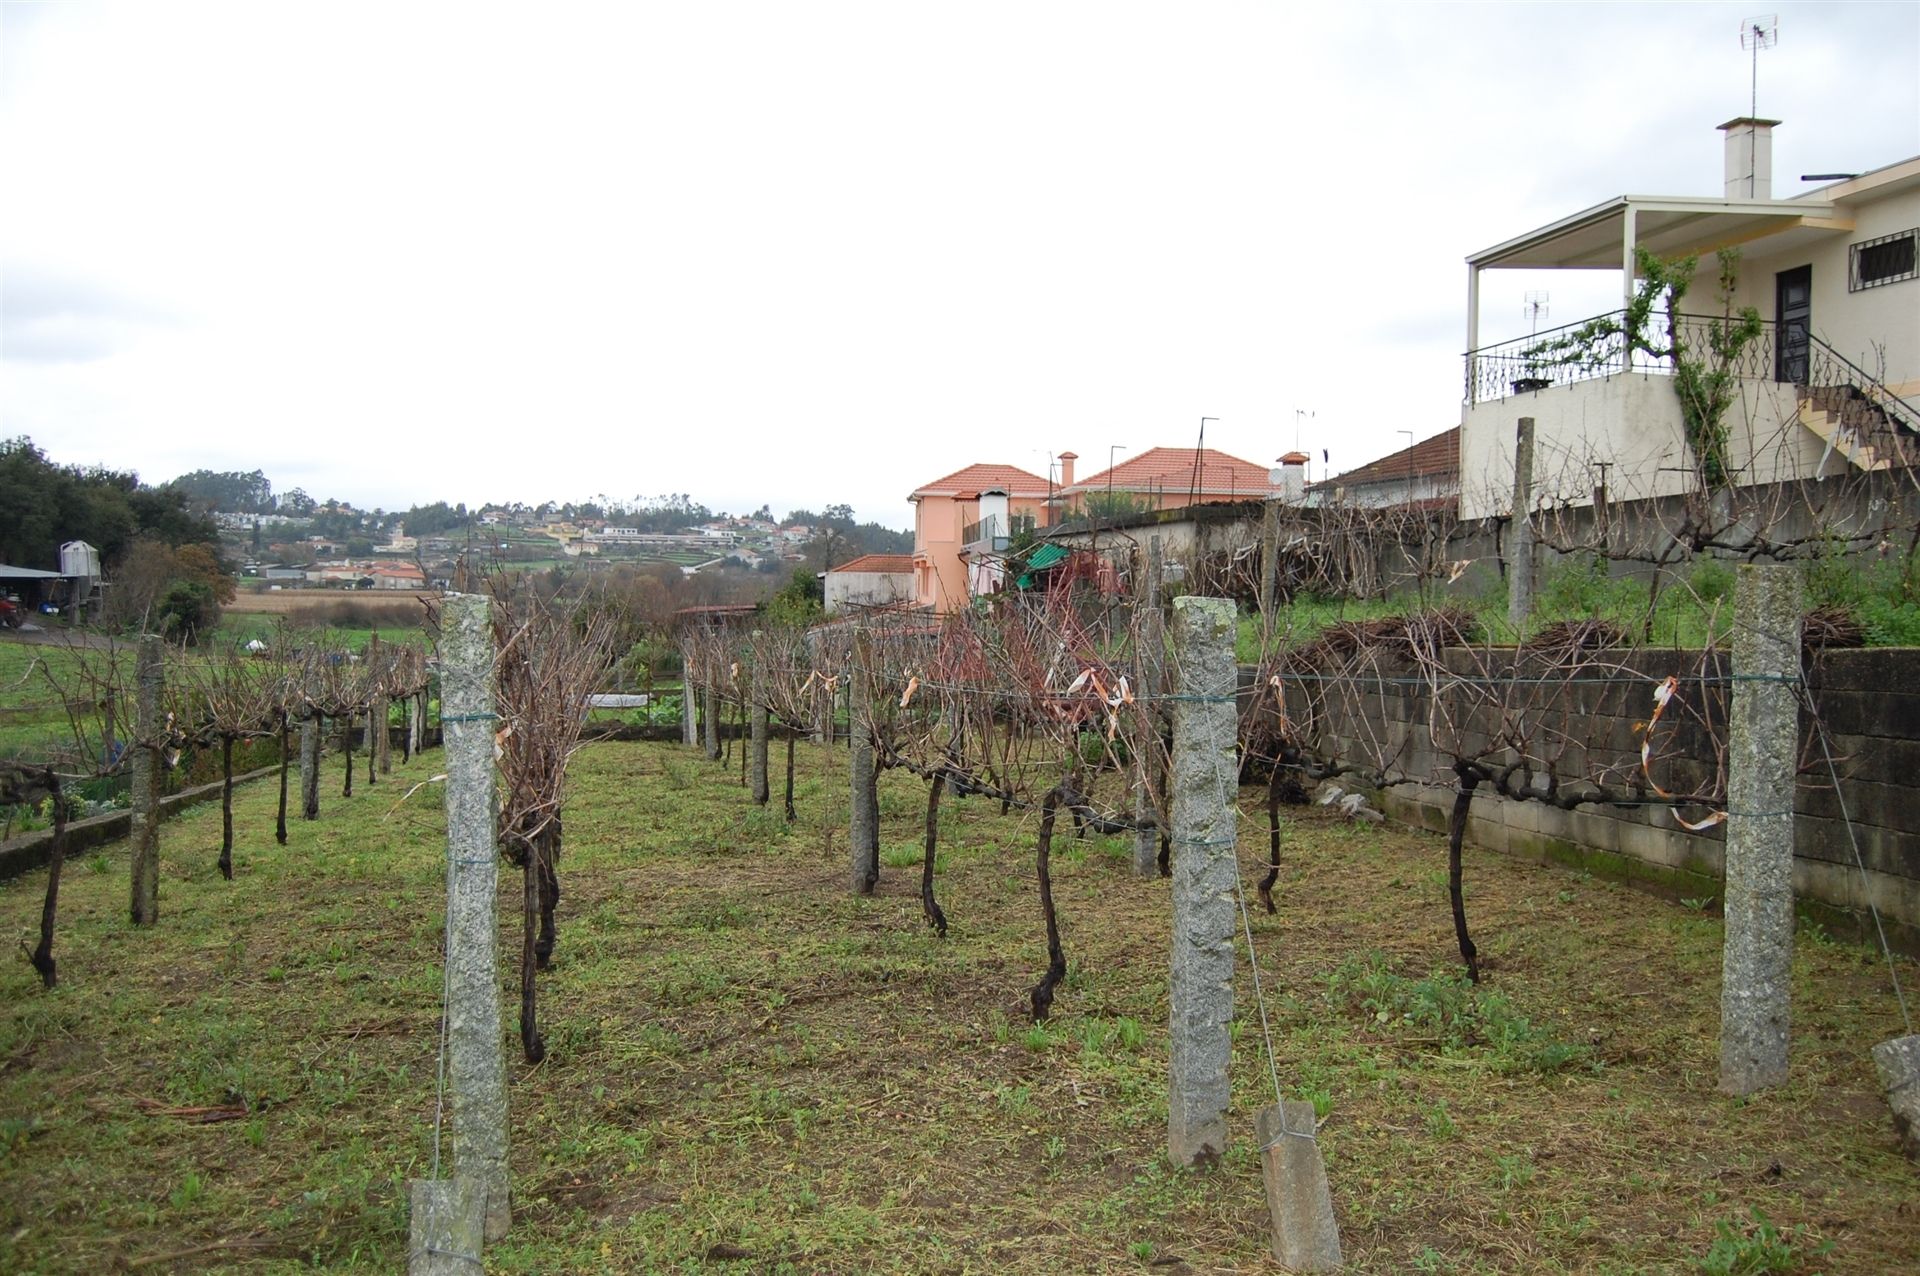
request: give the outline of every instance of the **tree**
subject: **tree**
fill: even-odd
[[[282,495],[279,502],[281,512],[294,516],[303,517],[311,515],[316,507],[315,502],[303,489],[296,487]]]
[[[170,584],[162,595],[155,612],[155,623],[162,634],[169,637],[177,637],[189,645],[196,644],[200,634],[218,625],[220,610],[211,587],[200,581],[178,578]]]

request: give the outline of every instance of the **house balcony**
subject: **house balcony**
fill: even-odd
[[[1031,515],[1002,516],[995,514],[966,525],[961,534],[961,554],[1005,553],[1010,546],[1012,538],[1019,535],[1032,533],[1036,527],[1036,518]]]
[[[1462,515],[1470,518],[1505,512],[1511,501],[1516,423],[1523,416],[1535,421],[1535,491],[1539,500],[1584,505],[1603,487],[1614,500],[1676,495],[1697,487],[1671,351],[1675,334],[1688,358],[1702,360],[1707,374],[1726,373],[1727,470],[1739,486],[1920,465],[1920,411],[1800,326],[1763,322],[1743,341],[1728,340],[1735,321],[1721,316],[1650,316],[1637,341],[1627,341],[1622,310],[1467,353],[1462,440]]]

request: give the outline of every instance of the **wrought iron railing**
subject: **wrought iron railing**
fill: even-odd
[[[1744,341],[1730,342],[1724,338],[1741,320],[1722,316],[1680,315],[1677,321],[1683,347],[1744,380],[1765,380],[1795,385],[1814,406],[1838,416],[1853,439],[1872,444],[1877,454],[1900,464],[1920,463],[1920,409],[1889,391],[1878,379],[1796,324],[1785,328],[1765,320]],[[1651,375],[1672,375],[1672,358],[1656,352],[1670,349],[1673,326],[1664,314],[1650,314],[1637,342],[1629,344],[1624,328],[1625,311],[1615,311],[1573,324],[1483,348],[1466,355],[1467,395],[1475,403],[1631,371]]]
[[[1475,403],[1626,372],[1671,375],[1671,358],[1651,352],[1670,348],[1671,327],[1664,313],[1649,314],[1638,340],[1630,346],[1624,328],[1625,311],[1614,311],[1572,324],[1481,348],[1466,355],[1466,397]],[[1877,400],[1890,399],[1894,411],[1912,415],[1913,409],[1885,391],[1878,380],[1796,325],[1783,331],[1773,322],[1759,320],[1757,332],[1720,363],[1737,377],[1816,387],[1850,384]],[[1682,345],[1698,355],[1714,349],[1721,335],[1742,321],[1721,316],[1684,315],[1677,317]]]
[[[990,543],[987,547],[996,551],[1008,548],[1011,538],[1035,530],[1037,519],[1032,515],[989,516],[964,526],[961,538],[962,546]]]

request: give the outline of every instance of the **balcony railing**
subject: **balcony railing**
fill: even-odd
[[[999,515],[991,515],[963,527],[961,542],[964,548],[998,552],[1008,549],[1012,537],[1035,530],[1037,520],[1031,515],[1014,515],[1004,518]]]
[[[1920,409],[1888,391],[1879,380],[1797,325],[1785,329],[1773,322],[1761,321],[1758,332],[1730,355],[1714,356],[1734,321],[1722,316],[1680,315],[1677,320],[1682,344],[1692,356],[1705,358],[1742,379],[1794,384],[1814,406],[1837,413],[1841,399],[1851,403],[1849,425],[1881,452],[1909,465],[1920,455]],[[1487,402],[1520,393],[1630,372],[1652,375],[1672,375],[1672,360],[1639,347],[1669,348],[1673,328],[1665,314],[1650,314],[1640,342],[1629,348],[1623,326],[1624,310],[1467,353],[1466,388],[1469,403]]]

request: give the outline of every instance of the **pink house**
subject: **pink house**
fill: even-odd
[[[1048,480],[1012,465],[976,463],[923,486],[908,496],[916,508],[913,566],[915,606],[945,613],[961,609],[975,594],[992,593],[999,583],[997,553],[1006,549],[1010,538],[1021,531],[1048,525],[1048,502],[1053,490]],[[1070,474],[1073,453],[1061,457]]]

